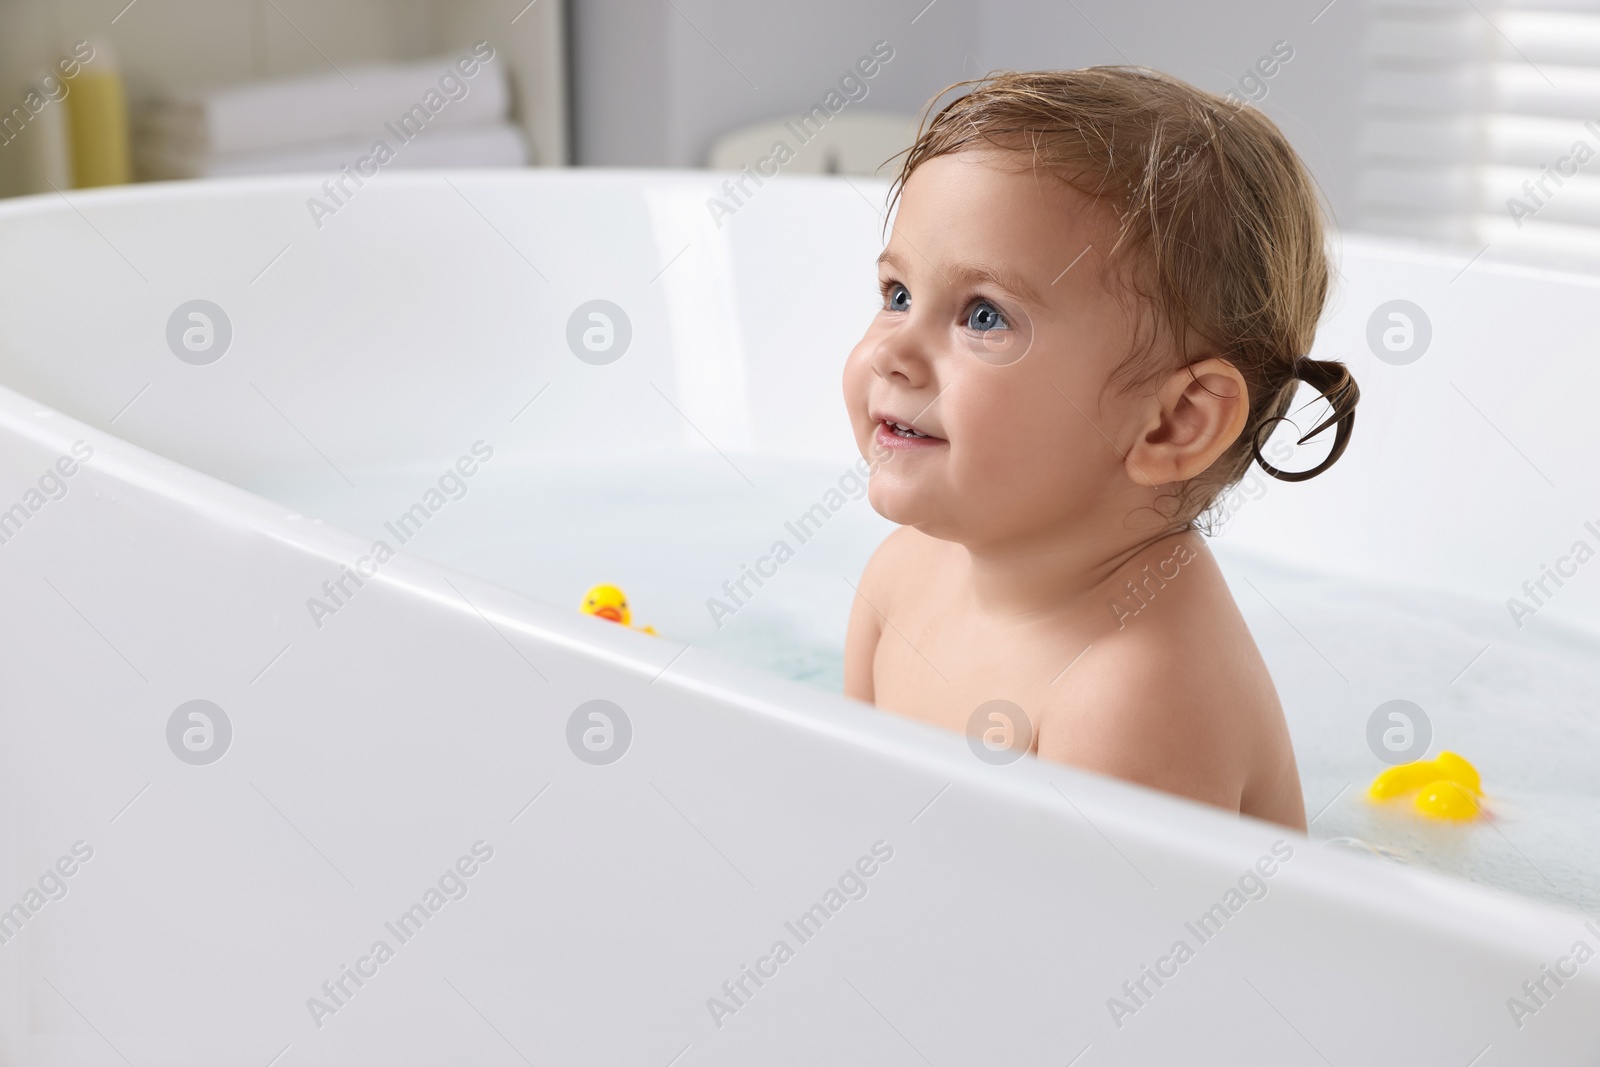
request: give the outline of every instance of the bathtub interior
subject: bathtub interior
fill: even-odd
[[[6,389],[38,403],[42,421],[68,417],[264,499],[285,530],[334,539],[348,564],[435,487],[444,501],[404,542],[400,557],[442,564],[487,583],[464,587],[480,606],[507,590],[569,613],[588,584],[617,582],[668,646],[836,690],[850,583],[887,529],[850,480],[857,458],[839,410],[838,367],[876,304],[872,267],[882,228],[883,185],[827,178],[772,182],[718,227],[705,209],[713,187],[693,176],[589,174],[407,176],[371,186],[316,230],[294,179],[225,183],[167,197],[160,189],[77,199],[84,209],[0,209],[0,353]],[[1276,680],[1291,722],[1315,839],[1357,839],[1397,860],[1582,909],[1600,904],[1600,793],[1590,770],[1599,754],[1600,578],[1581,572],[1519,629],[1503,602],[1600,519],[1583,489],[1600,432],[1581,407],[1600,373],[1573,350],[1593,281],[1458,261],[1347,236],[1340,292],[1314,355],[1350,361],[1365,393],[1353,446],[1333,472],[1305,485],[1246,482],[1214,544]],[[1367,746],[1367,719],[1382,701],[1413,699],[1431,718],[1435,744],[1476,760],[1493,799],[1494,823],[1435,827],[1366,806],[1360,792],[1381,765]],[[316,619],[302,601],[318,591],[310,573],[269,597],[282,620],[334,650],[388,604],[382,591]],[[1408,366],[1379,361],[1365,339],[1372,310],[1397,297],[1416,301],[1432,318],[1430,351]],[[178,361],[166,342],[171,310],[198,297],[224,308],[234,333],[226,355],[205,367]],[[577,359],[567,339],[573,309],[602,298],[624,309],[632,337],[620,359],[600,366]],[[729,723],[685,727],[700,752],[747,743],[782,767],[781,747]],[[741,604],[724,590],[782,540],[796,551]],[[582,842],[583,805],[567,804],[563,840],[602,867]],[[396,685],[363,692],[341,684],[340,701],[405,701]],[[440,482],[479,443],[493,451],[469,477]],[[996,823],[973,817],[959,840],[982,853]],[[821,502],[829,517],[802,542],[790,526]],[[581,1037],[549,1018],[553,1052],[583,1048]],[[844,836],[854,785],[827,812]],[[629,634],[589,637],[642,656]],[[690,895],[673,900],[703,918],[716,909]],[[454,691],[442,676],[428,695],[446,703]],[[570,897],[562,905],[592,917],[593,903]],[[748,768],[736,773],[750,790],[766,786]],[[964,890],[1006,894],[980,877]],[[738,609],[714,620],[709,598]],[[808,788],[777,774],[792,796]]]
[[[643,186],[603,173],[560,186],[563,210],[541,210],[513,180],[476,177],[369,190],[309,233],[293,183],[259,183],[243,216],[227,194],[161,204],[106,204],[76,227],[39,217],[10,221],[14,282],[2,303],[8,386],[177,461],[284,503],[309,518],[375,539],[480,439],[497,455],[406,548],[556,605],[574,605],[588,585],[609,580],[629,591],[644,619],[695,646],[837,689],[851,581],[888,527],[863,501],[838,394],[838,368],[876,304],[871,264],[882,230],[882,183],[804,180],[773,184],[719,226],[710,219],[703,182],[664,175]],[[1594,281],[1440,257],[1364,239],[1343,240],[1340,285],[1314,354],[1353,364],[1364,391],[1354,444],[1335,470],[1305,485],[1273,483],[1257,470],[1224,501],[1216,546],[1286,702],[1315,836],[1356,839],[1403,859],[1583,907],[1600,906],[1599,785],[1585,770],[1600,756],[1600,717],[1593,708],[1600,581],[1581,572],[1518,626],[1505,603],[1581,538],[1600,546],[1600,504],[1584,495],[1598,432],[1579,407],[1600,373],[1574,349]],[[1362,801],[1362,786],[1381,767],[1366,743],[1366,717],[1396,697],[1423,707],[1436,743],[1480,762],[1499,817],[1492,827],[1430,824]],[[165,312],[199,295],[222,306],[235,332],[227,355],[210,366],[185,366],[167,350]],[[567,335],[571,309],[597,298],[623,307],[632,335],[617,362],[593,366],[574,357]],[[1399,297],[1422,306],[1433,335],[1421,359],[1398,366],[1377,359],[1367,337],[1374,308]],[[90,378],[55,357],[60,351],[104,353]],[[90,317],[63,306],[74,291],[94,291],[105,307]],[[827,528],[799,521],[819,503],[829,510]],[[779,572],[758,588],[746,574],[755,566]],[[772,562],[778,541],[797,551],[781,568]]]
[[[162,205],[104,205],[75,228],[44,217],[10,222],[15,279],[3,303],[8,386],[170,458],[288,505],[307,517],[376,539],[477,440],[497,454],[407,549],[564,607],[596,581],[619,583],[665,634],[837,690],[850,585],[887,526],[863,501],[838,397],[838,368],[876,303],[871,263],[882,229],[882,183],[776,182],[718,227],[707,210],[704,183],[664,176],[642,188],[602,174],[561,187],[562,211],[539,210],[513,181],[436,179],[421,211],[404,191],[373,187],[316,230],[293,186],[263,182],[243,216],[228,194]],[[1588,908],[1599,903],[1600,792],[1584,769],[1600,757],[1600,717],[1593,709],[1600,583],[1581,575],[1519,629],[1504,602],[1580,537],[1588,540],[1585,458],[1596,454],[1592,422],[1560,411],[1599,383],[1571,341],[1592,281],[1440,258],[1358,238],[1343,242],[1341,285],[1314,354],[1353,363],[1364,391],[1356,442],[1336,470],[1307,485],[1274,484],[1257,471],[1228,497],[1216,545],[1286,701],[1316,836],[1355,838],[1407,859]],[[1361,787],[1380,766],[1366,746],[1365,716],[1392,697],[1415,700],[1432,719],[1437,743],[1480,761],[1501,818],[1494,828],[1435,826],[1361,802]],[[221,305],[235,332],[226,356],[212,366],[184,366],[167,351],[165,311],[199,295]],[[1399,367],[1376,359],[1366,337],[1371,309],[1399,295],[1422,305],[1434,335],[1422,359]],[[622,306],[633,335],[617,362],[596,367],[572,355],[564,312],[597,297]],[[105,353],[90,378],[55,358],[60,351]],[[62,305],[76,291],[93,291],[102,307],[89,317]],[[844,498],[825,528],[796,521]],[[745,575],[756,565],[780,572],[759,588]],[[770,560],[779,540],[797,551],[780,569]]]

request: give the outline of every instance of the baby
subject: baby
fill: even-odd
[[[1348,442],[1359,392],[1343,364],[1306,359],[1330,282],[1321,211],[1313,182],[1277,128],[1259,112],[1145,69],[1099,68],[992,76],[936,113],[907,154],[893,191],[899,210],[878,267],[883,307],[848,360],[842,386],[860,451],[877,457],[868,496],[875,510],[902,526],[876,550],[860,581],[846,641],[846,693],[888,710],[1301,830],[1306,822],[1293,749],[1274,685],[1196,522],[1255,459],[1271,476],[1298,482],[1332,465]],[[1287,416],[1300,381],[1321,393],[1331,413],[1296,445],[1333,428],[1333,444],[1318,466],[1290,472],[1269,463],[1261,448]],[[1295,449],[1276,442],[1271,453],[1280,463]]]

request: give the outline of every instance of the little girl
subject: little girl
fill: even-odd
[[[847,360],[844,395],[862,455],[892,452],[875,466],[868,495],[875,510],[902,526],[878,548],[860,581],[846,648],[846,693],[885,709],[1301,830],[1306,822],[1292,746],[1272,681],[1196,522],[1255,459],[1273,477],[1301,481],[1329,467],[1347,447],[1359,391],[1343,364],[1307,360],[1331,276],[1315,185],[1280,132],[1262,113],[1145,69],[1095,68],[1075,71],[1003,74],[983,81],[934,115],[908,153],[893,189],[899,208],[879,269],[883,308]],[[1298,444],[1333,428],[1331,448],[1318,466],[1291,472],[1268,463],[1261,446],[1286,416],[1300,381],[1320,392],[1333,412]]]

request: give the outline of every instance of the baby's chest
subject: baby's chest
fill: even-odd
[[[1048,640],[1019,640],[1013,635],[952,632],[935,627],[885,627],[874,658],[874,701],[878,707],[960,732],[978,734],[1024,715],[1034,732],[1046,711],[1067,697],[1069,686],[1051,684],[1072,659]],[[1011,724],[1019,733],[1023,728],[1020,721]]]

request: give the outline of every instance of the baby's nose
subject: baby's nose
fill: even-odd
[[[870,363],[875,373],[887,380],[894,380],[915,387],[925,383],[931,376],[931,360],[923,343],[912,331],[904,328],[897,328],[879,340],[872,350]]]

